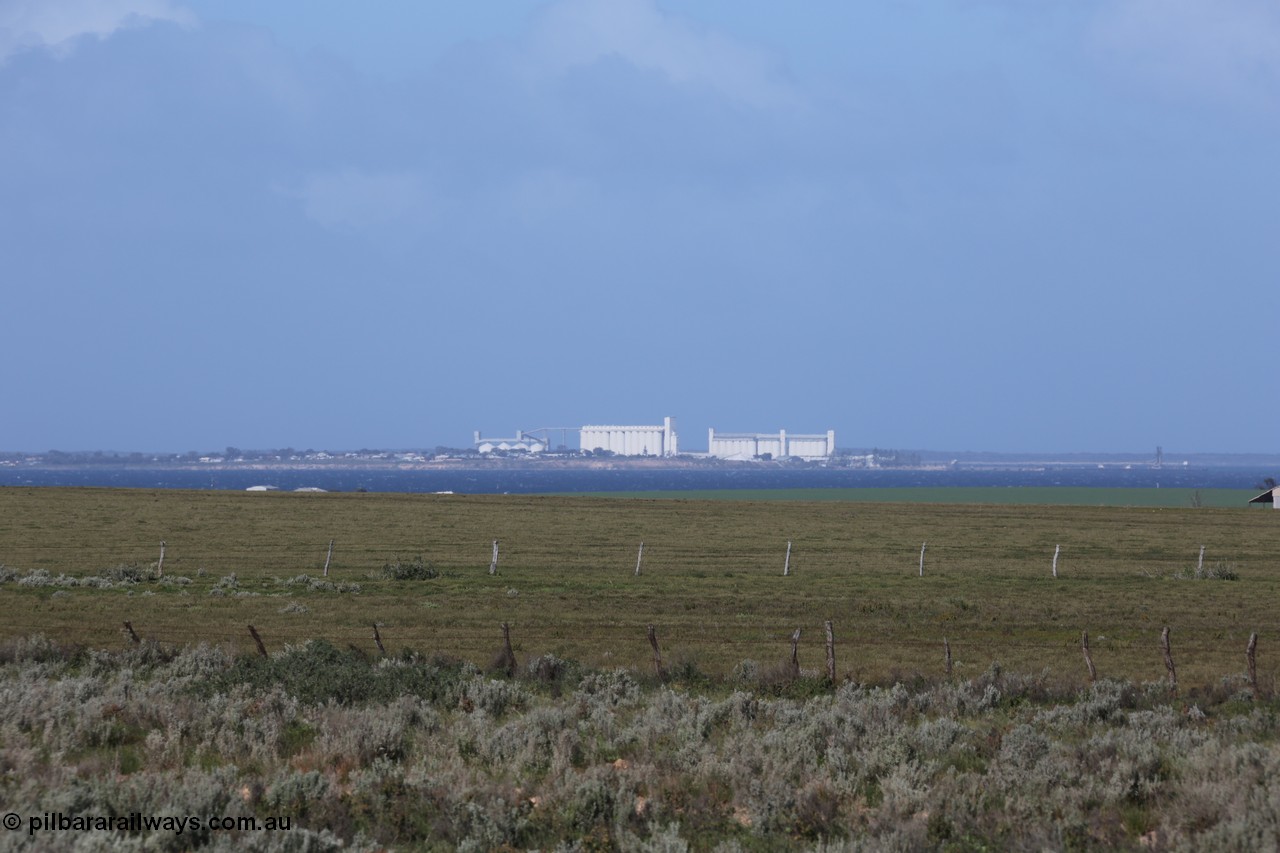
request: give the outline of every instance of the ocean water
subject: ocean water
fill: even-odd
[[[285,490],[316,488],[332,491],[355,491],[424,493],[446,491],[474,494],[820,488],[1048,486],[1226,489],[1250,489],[1276,471],[1237,467],[1106,467],[1068,466],[1029,470],[996,470],[959,467],[953,470],[879,470],[751,468],[735,469],[600,470],[530,469],[410,470],[367,469],[338,466],[313,469],[243,470],[166,469],[138,467],[92,466],[38,468],[0,467],[0,486],[69,486],[241,490],[261,484]]]

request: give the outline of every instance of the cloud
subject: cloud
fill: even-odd
[[[12,0],[0,6],[0,63],[24,49],[46,48],[61,56],[68,54],[78,39],[89,36],[105,39],[121,28],[139,26],[158,21],[168,21],[191,27],[196,22],[193,15],[165,0]]]
[[[304,180],[300,189],[290,194],[298,198],[306,215],[324,227],[339,231],[369,231],[388,226],[427,222],[433,218],[433,209],[424,179],[420,174],[413,172],[370,172],[353,169],[312,174]]]
[[[541,222],[553,217],[582,210],[598,203],[598,197],[594,187],[585,179],[560,170],[543,169],[525,173],[514,178],[507,186],[504,196],[496,201],[500,208],[509,212],[519,221],[526,224]]]
[[[1280,5],[1273,0],[1125,0],[1106,7],[1099,18],[1098,41],[1103,47],[1134,66],[1138,72],[1170,88],[1174,93],[1191,93],[1272,111],[1280,110]]]
[[[677,17],[663,13],[652,0],[560,0],[547,8],[537,23],[531,37],[531,57],[538,66],[553,73],[562,73],[609,58],[620,59],[636,67],[661,74],[675,85],[707,88],[725,97],[750,106],[767,108],[794,104],[799,96],[787,83],[769,54],[749,47],[717,33],[699,30]]]

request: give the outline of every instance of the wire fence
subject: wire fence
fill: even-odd
[[[1154,628],[1122,642],[1096,635],[1091,641],[1079,632],[1050,639],[925,636],[908,632],[890,637],[833,626],[830,645],[824,641],[823,625],[761,629],[752,637],[690,631],[686,627],[631,621],[575,625],[566,630],[548,629],[544,621],[433,629],[373,622],[363,625],[291,625],[282,619],[258,619],[255,627],[243,622],[195,630],[168,618],[123,620],[106,629],[102,645],[121,649],[145,640],[181,648],[201,643],[228,645],[238,654],[254,654],[254,641],[263,640],[259,653],[274,654],[318,639],[373,655],[415,652],[487,663],[501,648],[509,625],[516,650],[525,661],[567,646],[586,651],[583,662],[662,671],[658,646],[699,670],[709,660],[721,660],[726,666],[706,668],[712,674],[744,661],[785,662],[789,653],[799,676],[801,660],[808,673],[835,672],[837,655],[846,679],[865,672],[872,676],[905,671],[931,677],[952,676],[953,658],[957,670],[973,677],[1000,660],[1013,667],[1031,660],[1041,672],[1081,683],[1096,679],[1095,660],[1102,675],[1169,681],[1176,689],[1173,660],[1201,683],[1228,682],[1258,690],[1256,661],[1257,632],[1208,637],[1198,633],[1176,636],[1167,648]],[[18,618],[5,627],[9,636],[49,633],[49,621]],[[1274,680],[1270,673],[1263,673],[1264,685]],[[652,642],[654,663],[648,661]]]
[[[969,529],[959,514],[946,529],[933,529],[927,520],[891,529],[828,518],[818,528],[795,534],[764,511],[749,525],[684,524],[679,509],[659,534],[605,506],[608,525],[557,528],[555,513],[540,516],[539,525],[493,515],[493,535],[475,535],[478,525],[378,523],[372,514],[366,528],[317,520],[275,528],[258,515],[240,537],[223,521],[131,519],[128,529],[110,517],[0,523],[0,565],[18,573],[40,570],[87,578],[126,565],[164,571],[166,579],[195,578],[199,596],[214,579],[238,573],[265,599],[215,628],[210,614],[192,618],[132,599],[103,599],[123,611],[109,616],[47,606],[24,612],[7,607],[2,634],[12,635],[60,630],[107,646],[120,642],[122,621],[131,620],[142,637],[166,643],[247,643],[246,618],[254,619],[272,650],[317,638],[370,650],[381,602],[405,595],[380,574],[387,564],[420,558],[451,582],[440,610],[410,620],[401,615],[378,622],[386,647],[474,657],[498,644],[496,624],[506,618],[522,651],[568,649],[589,659],[642,660],[647,651],[646,626],[654,623],[664,645],[719,662],[784,657],[795,628],[803,630],[802,657],[822,657],[811,638],[823,632],[816,615],[834,613],[843,658],[937,669],[947,640],[957,660],[997,657],[1079,669],[1079,631],[1102,626],[1110,636],[1094,639],[1097,660],[1128,672],[1147,667],[1155,624],[1141,619],[1141,601],[1114,607],[1094,625],[1038,625],[1033,612],[1000,613],[995,625],[977,625],[973,613],[941,614],[940,596],[972,596],[969,606],[986,612],[1000,607],[998,582],[1030,579],[1087,580],[1094,595],[1100,582],[1148,577],[1200,577],[1202,572],[1272,574],[1276,564],[1269,536],[1253,513],[1246,528],[1160,521],[1158,534],[1129,520],[1101,527],[1071,526],[1061,536],[1008,523]],[[1227,671],[1249,630],[1280,631],[1263,599],[1241,603],[1253,626],[1200,614],[1177,641],[1178,655]],[[583,613],[557,612],[555,602],[503,609],[489,601],[476,615],[448,602],[472,578],[482,578],[496,570],[496,585],[510,584],[546,596],[562,584]],[[311,594],[280,585],[301,575],[367,587],[360,603],[305,598],[302,612],[276,612],[268,597]],[[936,623],[915,617],[899,627],[892,616],[899,603],[869,584],[925,575],[904,609],[931,595]],[[792,614],[755,616],[752,626],[707,624],[729,620],[732,600],[741,595],[777,597]],[[640,597],[650,579],[661,579],[665,607],[630,600],[604,589],[577,585],[585,577]],[[859,621],[857,601],[830,598],[840,586],[879,612]],[[786,590],[753,583],[741,592],[732,583],[785,574]],[[981,583],[931,587],[935,577]],[[670,615],[673,602],[686,608],[679,617]],[[673,594],[672,581],[689,585]]]
[[[1068,572],[1075,568],[1099,569],[1109,564],[1151,569],[1192,568],[1222,564],[1272,566],[1275,557],[1260,546],[1218,545],[1200,552],[1200,543],[1173,543],[1130,550],[1121,543],[1078,543],[1063,547],[1060,541],[1012,545],[995,542],[954,545],[935,540],[864,543],[817,543],[780,538],[776,549],[736,547],[730,544],[668,544],[643,539],[624,546],[587,541],[534,544],[498,537],[500,564],[508,570],[577,567],[623,571],[641,566],[642,571],[703,570],[728,566],[764,571],[824,569],[869,565],[918,570],[922,561],[925,571],[978,564],[994,569],[1003,567]],[[0,566],[49,568],[69,572],[95,571],[121,565],[149,565],[157,562],[164,541],[166,566],[201,567],[240,567],[257,571],[311,571],[331,562],[331,571],[373,571],[392,561],[418,558],[444,569],[459,571],[490,567],[493,540],[396,541],[377,545],[348,545],[337,539],[331,556],[327,539],[313,545],[257,543],[212,549],[187,544],[177,537],[124,547],[97,548],[78,543],[31,546],[9,543],[0,554]]]

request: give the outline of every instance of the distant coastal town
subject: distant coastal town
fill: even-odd
[[[497,437],[474,430],[471,445],[392,449],[245,449],[231,445],[217,451],[157,452],[104,450],[25,453],[0,451],[0,468],[92,468],[100,466],[194,470],[380,469],[385,470],[492,470],[532,468],[547,470],[778,469],[885,469],[935,471],[969,469],[1037,471],[1050,468],[1151,469],[1198,467],[1280,467],[1280,454],[1166,453],[1161,445],[1148,452],[1118,453],[1020,453],[908,450],[877,447],[837,447],[835,429],[817,433],[777,432],[727,432],[708,427],[706,451],[690,451],[681,446],[674,417],[664,417],[661,423],[646,425],[591,424],[578,427],[545,427],[515,430],[511,436]]]
[[[1140,453],[1012,453],[957,451],[906,450],[879,448],[837,448],[830,456],[815,460],[791,456],[775,458],[767,453],[750,458],[723,459],[703,453],[680,453],[672,456],[626,455],[603,449],[582,450],[559,447],[538,451],[496,448],[483,452],[474,447],[435,446],[431,448],[338,450],[281,448],[254,450],[229,446],[217,451],[157,452],[99,450],[86,451],[0,452],[0,467],[33,469],[115,467],[171,469],[242,470],[333,469],[337,468],[402,470],[501,469],[519,468],[600,470],[723,469],[887,469],[932,471],[954,469],[1029,470],[1051,468],[1133,468],[1240,467],[1280,469],[1280,454],[1189,453],[1161,459]]]
[[[684,453],[668,456],[645,454],[627,455],[604,449],[583,450],[558,448],[534,452],[524,449],[496,448],[482,452],[476,448],[439,446],[428,449],[299,450],[292,448],[257,450],[228,447],[220,451],[191,451],[183,453],[160,453],[104,451],[50,451],[39,453],[0,452],[0,467],[73,467],[118,466],[168,468],[245,469],[329,468],[333,467],[415,469],[488,468],[534,467],[543,468],[621,468],[654,469],[737,467],[886,468],[941,469],[951,463],[938,460],[925,460],[920,453],[873,448],[865,451],[838,450],[826,458],[777,457],[767,453],[748,459],[724,459],[701,453]]]

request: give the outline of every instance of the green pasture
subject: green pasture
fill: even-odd
[[[1154,681],[1165,676],[1157,643],[1161,627],[1170,625],[1179,677],[1184,684],[1210,684],[1243,671],[1246,638],[1257,630],[1262,677],[1275,670],[1269,650],[1280,636],[1280,513],[1268,509],[1025,504],[632,498],[373,494],[320,494],[5,488],[0,500],[0,637],[41,632],[57,640],[118,649],[128,642],[121,625],[128,619],[142,637],[178,644],[205,641],[252,651],[247,625],[255,625],[270,651],[317,637],[372,652],[375,621],[389,654],[407,647],[488,663],[501,644],[500,623],[509,622],[517,658],[550,652],[595,666],[653,667],[645,626],[655,624],[665,664],[723,674],[747,658],[770,666],[789,656],[791,633],[801,629],[800,666],[816,671],[824,666],[823,622],[834,621],[839,674],[868,682],[942,673],[944,637],[951,645],[956,677],[975,676],[993,664],[1084,682],[1079,635],[1088,629],[1099,675]],[[98,590],[70,582],[124,566],[155,564],[165,541],[164,579]],[[384,564],[418,558],[440,573],[434,579],[399,581],[382,577]],[[497,575],[488,574],[493,539],[501,543]],[[1235,580],[1194,577],[1203,545],[1205,571]],[[320,578],[330,539],[336,542],[328,578]],[[1057,580],[1050,572],[1055,547],[1061,546]],[[792,543],[789,577],[782,576],[788,540]],[[641,575],[634,574],[640,542],[645,546]],[[926,542],[924,578],[919,576],[920,551]]]
[[[1177,507],[1185,508],[1208,507],[1235,508],[1245,507],[1258,491],[1250,489],[1133,488],[1044,487],[1011,486],[1007,487],[918,487],[868,488],[744,489],[642,492],[603,492],[594,494],[604,497],[659,499],[778,501],[845,501],[870,503],[1014,504],[1019,505],[1080,506]]]

